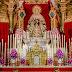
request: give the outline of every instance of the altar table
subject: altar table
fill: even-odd
[[[20,71],[18,72],[30,72],[28,71],[32,72],[30,71],[35,72],[35,71],[38,72],[49,72],[47,71],[52,72],[56,69],[54,68],[60,68],[58,69],[62,72],[67,71],[68,72],[72,72],[72,65],[71,67],[67,67],[61,66],[63,67],[29,67],[25,68],[27,67],[21,68],[16,69]],[[9,72],[14,70],[14,68],[0,68],[0,71],[7,71],[5,72],[9,71]]]

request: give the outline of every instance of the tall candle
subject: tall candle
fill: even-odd
[[[4,66],[6,63],[6,43],[5,41],[5,46],[4,57]]]
[[[10,51],[11,53],[12,43],[12,34],[10,34]]]
[[[69,55],[71,51],[70,50],[71,50],[70,45],[70,38],[69,40]]]
[[[63,34],[62,36],[62,49],[63,47]]]
[[[9,65],[9,34],[8,36],[8,67]]]
[[[60,50],[61,48],[61,38],[59,33],[60,44]]]
[[[16,48],[16,35],[15,37],[15,50]]]
[[[67,41],[66,44],[66,58],[68,53],[67,52]]]
[[[54,54],[56,54],[56,35],[55,33],[55,37],[54,40],[55,38],[54,43]]]
[[[13,35],[13,49],[14,47],[14,33]]]
[[[1,54],[1,41],[0,43],[0,56]]]
[[[58,33],[57,36],[57,46],[59,49],[59,42]]]
[[[2,59],[3,57],[3,38],[2,40]]]
[[[64,54],[65,52],[65,34],[64,36]]]

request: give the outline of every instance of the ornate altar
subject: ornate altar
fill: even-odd
[[[31,51],[27,53],[28,58],[28,62],[29,66],[45,66],[46,64],[46,52],[44,52],[41,48],[40,49],[38,44],[37,44],[35,44],[33,49],[31,50],[29,50]],[[37,40],[36,39],[36,41],[37,41]]]

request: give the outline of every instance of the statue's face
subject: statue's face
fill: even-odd
[[[10,3],[13,3],[15,1],[13,0],[9,0]]]

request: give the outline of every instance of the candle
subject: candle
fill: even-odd
[[[61,38],[59,33],[60,44],[60,50],[61,48]]]
[[[9,65],[9,34],[8,36],[8,67]]]
[[[63,47],[63,34],[62,36],[62,49]]]
[[[58,33],[57,36],[57,48],[59,48],[59,42]]]
[[[53,43],[52,46],[52,60],[53,58],[53,53],[54,55],[53,50]],[[53,67],[53,62],[52,65]]]
[[[66,58],[67,56],[67,41],[66,43]]]
[[[0,43],[0,56],[1,54],[1,41]]]
[[[4,57],[4,66],[6,63],[6,43],[5,41],[5,46]]]
[[[70,38],[69,40],[69,55],[71,51],[70,50],[71,50],[70,45]]]
[[[27,39],[29,39],[29,32],[27,32]]]
[[[2,59],[3,57],[3,38],[2,40]]]
[[[14,33],[13,35],[13,49],[14,47]]]
[[[16,48],[16,35],[15,37],[15,50]]]
[[[20,18],[19,20],[19,29],[20,27]]]
[[[54,40],[55,38],[54,43],[54,54],[56,54],[56,35],[55,33],[55,37]]]
[[[12,43],[12,34],[10,34],[10,51],[11,53]]]
[[[64,36],[64,54],[65,52],[65,34]]]

